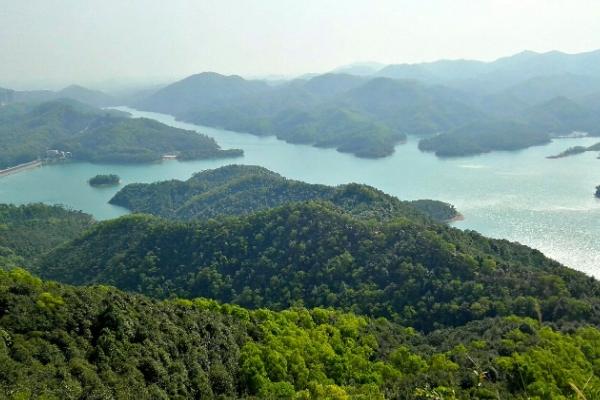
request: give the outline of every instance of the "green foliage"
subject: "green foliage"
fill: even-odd
[[[175,399],[375,399],[394,398],[417,399],[556,399],[594,398],[600,391],[600,330],[589,326],[575,327],[562,332],[530,319],[515,318],[491,319],[421,335],[383,319],[373,319],[332,310],[295,308],[278,312],[261,309],[253,311],[205,299],[157,301],[104,286],[77,288],[40,280],[17,268],[9,272],[0,272],[0,397],[11,399],[39,398],[52,399],[106,398]]]
[[[423,139],[419,142],[419,148],[424,151],[432,151],[439,156],[461,156],[484,153],[496,150],[513,150],[546,143],[550,141],[550,136],[548,132],[533,126],[511,121],[497,120],[487,120],[469,124],[429,138]]]
[[[457,218],[463,218],[453,205],[443,202],[435,200],[425,199],[420,200],[410,201],[410,205],[418,209],[418,210],[434,219],[434,220],[442,222],[446,221],[450,221]]]
[[[92,186],[118,185],[120,183],[120,179],[118,175],[113,174],[110,174],[106,175],[97,175],[89,179],[88,183]]]
[[[265,307],[278,310],[297,305],[312,307],[329,306],[373,316],[382,316],[427,331],[446,326],[459,326],[473,320],[514,314],[549,321],[581,321],[600,322],[598,303],[600,286],[595,279],[569,269],[524,246],[503,241],[487,239],[473,232],[465,232],[439,224],[404,218],[377,220],[360,218],[329,203],[308,202],[291,204],[245,216],[187,223],[170,222],[148,216],[134,215],[99,224],[89,232],[45,257],[38,270],[43,277],[75,284],[106,283],[159,298],[178,297],[206,297],[254,308]]]
[[[49,206],[41,204],[34,204],[18,206],[0,204],[0,258],[5,257],[3,265],[20,266],[32,266],[40,256],[61,244],[78,236],[95,222],[90,215],[77,211],[65,209],[59,206]],[[6,258],[13,259],[9,263]]]
[[[174,180],[149,184],[131,184],[124,187],[109,202],[130,209],[131,211],[147,213],[171,219],[187,220],[212,218],[224,215],[242,215],[268,208],[272,208],[286,203],[313,200],[326,200],[361,218],[372,219],[387,219],[402,216],[414,219],[423,219],[419,211],[439,221],[446,221],[458,215],[454,207],[446,203],[430,200],[403,202],[376,189],[365,185],[351,184],[334,187],[306,183],[287,179],[278,174],[258,166],[230,165],[213,170],[209,170],[198,173],[185,182]]]
[[[0,151],[0,169],[46,157],[46,150],[55,149],[71,152],[74,159],[96,162],[147,162],[159,160],[165,153],[175,153],[182,159],[197,159],[238,156],[242,154],[242,150],[222,150],[213,139],[195,132],[170,127],[152,120],[126,118],[119,112],[102,110],[73,101],[59,100],[36,104],[11,104],[0,109],[0,140],[2,144]]]

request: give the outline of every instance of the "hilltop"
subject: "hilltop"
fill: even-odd
[[[383,316],[423,330],[446,326],[455,326],[486,317],[516,314],[550,321],[577,320],[600,323],[600,314],[596,312],[600,285],[594,279],[558,264],[532,249],[505,241],[488,239],[474,232],[465,232],[439,224],[399,217],[388,221],[365,220],[328,203],[309,202],[289,204],[241,217],[228,217],[196,222],[173,222],[141,215],[134,215],[96,224],[92,230],[55,250],[42,260],[36,270],[42,277],[79,285],[105,283],[160,298],[201,296],[254,308],[266,307],[277,310],[300,304],[310,307],[329,306],[373,316]]]
[[[257,166],[231,165],[212,170],[204,171],[196,174],[185,182],[176,180],[146,184],[130,184],[121,189],[109,202],[139,213],[146,213],[177,220],[206,219],[226,215],[242,215],[292,202],[299,202],[311,200],[322,200],[329,201],[354,215],[365,218],[386,219],[402,216],[418,219],[424,218],[423,213],[441,222],[449,220],[459,215],[453,206],[439,201],[425,200],[410,202],[403,202],[367,185],[351,184],[332,187],[287,179],[276,173]]]

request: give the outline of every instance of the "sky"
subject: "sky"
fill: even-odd
[[[100,88],[128,83],[133,85],[169,82],[198,72],[209,71],[253,77],[271,75],[293,76],[313,72],[325,72],[341,65],[357,62],[406,63],[463,58],[489,61],[525,50],[576,53],[600,48],[600,0],[260,0],[0,0],[0,86],[19,89],[54,88],[76,83]]]

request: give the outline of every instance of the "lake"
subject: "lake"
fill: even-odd
[[[544,158],[575,145],[588,145],[598,142],[599,138],[558,139],[549,144],[513,152],[498,152],[477,156],[448,159],[441,159],[417,149],[417,138],[411,138],[404,144],[397,146],[394,156],[376,160],[362,159],[330,149],[319,149],[308,146],[288,144],[273,137],[264,138],[180,122],[168,115],[138,111],[120,106],[134,116],[152,118],[172,126],[199,131],[215,138],[223,148],[243,148],[245,156],[237,159],[194,161],[168,161],[147,165],[101,165],[85,163],[75,163],[47,166],[0,178],[0,202],[20,204],[34,202],[61,204],[93,214],[97,219],[107,219],[126,214],[126,210],[107,203],[119,187],[93,188],[86,183],[88,179],[97,174],[114,173],[120,176],[123,184],[171,179],[187,179],[195,172],[232,163],[260,165],[288,177],[308,182],[334,185],[352,182],[366,183],[403,199],[431,198],[451,202],[466,218],[454,225],[462,229],[472,229],[489,236],[517,241],[535,248],[573,268],[600,277],[600,202],[593,195],[596,185],[600,184],[600,161],[593,152],[565,158],[551,160]]]

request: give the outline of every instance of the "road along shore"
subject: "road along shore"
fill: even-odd
[[[35,160],[30,162],[17,165],[6,169],[0,170],[0,177],[1,177],[13,174],[38,167],[42,165],[42,161],[38,160]]]

